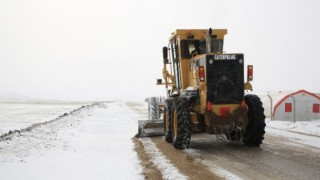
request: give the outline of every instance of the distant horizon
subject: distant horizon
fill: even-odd
[[[81,102],[99,102],[112,101],[131,102],[144,102],[146,97],[142,99],[138,100],[131,99],[111,99],[113,98],[107,99],[80,99],[82,98],[77,99],[65,98],[66,99],[60,98],[62,99],[54,98],[42,98],[27,96],[22,95],[24,94],[18,94],[6,92],[0,92],[0,101],[7,101],[5,100],[12,101],[29,101],[27,100],[34,101],[62,101]],[[306,89],[298,89],[296,90],[276,90],[256,91],[248,91],[250,92],[245,91],[245,93],[254,94],[258,95],[271,93],[286,92],[295,92],[297,91],[304,90],[314,94],[320,97],[320,92],[313,92]],[[154,96],[155,97],[161,97],[159,96]],[[150,96],[150,97],[154,97],[152,96]]]

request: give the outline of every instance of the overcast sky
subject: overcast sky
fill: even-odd
[[[245,64],[254,64],[254,77],[253,86],[255,90],[263,91],[276,90],[292,90],[305,89],[312,92],[320,92],[319,76],[320,58],[320,1],[314,0],[284,0],[280,1],[272,0],[229,0],[218,1],[210,0],[183,0],[179,1],[167,0],[155,1],[138,0],[0,0],[0,94],[11,93],[34,98],[78,100],[134,100],[143,101],[146,96],[165,94],[164,86],[155,86],[155,79],[162,77],[162,46],[167,45],[170,34],[176,29],[209,28],[228,28],[224,46],[226,53],[245,53]]]

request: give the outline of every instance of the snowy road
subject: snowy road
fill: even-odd
[[[172,145],[164,141],[163,137],[141,138],[132,138],[137,132],[137,120],[146,118],[146,105],[141,103],[107,102],[82,107],[78,109],[46,123],[42,123],[27,129],[3,136],[0,140],[0,179],[129,179],[247,179],[320,179],[320,153],[318,136],[292,132],[292,128],[288,131],[268,127],[264,143],[260,148],[252,148],[246,147],[239,143],[233,143],[219,140],[214,136],[206,134],[193,134],[190,148],[182,151],[174,149]]]
[[[206,165],[218,166],[220,168],[235,175],[240,178],[245,179],[319,179],[320,175],[320,149],[303,145],[301,144],[297,145],[294,141],[291,141],[287,138],[280,137],[276,134],[268,134],[265,137],[264,144],[259,148],[252,148],[243,146],[242,144],[226,142],[218,140],[214,137],[210,137],[209,135],[197,135],[193,136],[193,140],[190,149],[186,151],[190,153],[196,158],[202,161],[205,161]]]
[[[264,143],[258,148],[247,147],[240,143],[227,142],[226,140],[218,140],[215,135],[201,134],[193,134],[191,140],[190,148],[182,151],[175,150],[171,144],[165,142],[164,137],[154,137],[150,138],[155,145],[168,159],[175,166],[185,175],[190,179],[280,179],[319,179],[320,175],[320,137],[316,135],[308,135],[307,133],[312,132],[317,135],[319,130],[315,131],[315,127],[303,130],[305,133],[301,133],[302,127],[307,127],[303,125],[309,122],[303,122],[301,126],[297,128],[298,132],[294,132],[294,127],[289,130],[284,130],[289,126],[279,126],[282,130],[278,129],[267,127]],[[300,125],[297,122],[295,126]],[[287,124],[293,125],[290,123],[282,123]]]

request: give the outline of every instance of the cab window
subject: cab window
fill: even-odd
[[[223,51],[223,40],[219,39],[212,39],[211,42],[211,52],[214,53],[222,53]]]
[[[206,43],[204,39],[202,40],[197,40],[191,39],[193,40],[181,40],[180,44],[181,48],[181,53],[182,59],[189,59],[192,57],[193,53],[192,52],[192,48],[198,54],[205,54],[206,52]],[[223,41],[222,39],[218,39],[212,38],[211,43],[211,53],[222,53],[223,51]]]
[[[192,57],[192,50],[193,48],[195,52],[196,51],[199,55],[200,53],[200,40],[181,40],[180,44],[181,48],[181,53],[182,59],[188,59]]]

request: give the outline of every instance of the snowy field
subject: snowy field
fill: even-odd
[[[76,102],[54,101],[5,101],[1,100],[0,103],[0,136],[10,131],[23,129],[29,127],[33,124],[40,123],[52,120],[65,113],[67,113],[84,105],[90,104],[87,102]]]
[[[137,122],[139,115],[126,106],[126,103],[118,102],[96,104],[80,108],[65,116],[60,117],[53,121],[46,123],[27,131],[23,131],[9,137],[9,140],[4,141],[0,141],[0,179],[106,179],[106,177],[113,179],[143,179],[141,173],[142,169],[139,164],[139,161],[135,152],[131,138],[137,133]],[[21,121],[17,118],[12,119],[19,127]]]
[[[289,121],[271,121],[270,119],[266,119],[267,127],[269,127],[275,129],[288,131],[301,133],[302,134],[311,135],[320,136],[320,120],[304,121],[297,121],[296,123]]]
[[[0,110],[0,132],[3,134],[9,131],[25,129],[35,124],[40,123],[39,125],[27,130],[14,133],[10,136],[6,136],[6,140],[0,139],[0,179],[107,179],[139,179],[143,179],[142,170],[137,154],[134,150],[134,145],[131,139],[137,132],[137,120],[146,118],[146,106],[140,103],[112,102],[99,103],[88,105],[86,103],[74,104],[45,103],[41,104],[36,104],[29,102],[10,103],[1,103]],[[308,122],[297,122],[271,121],[267,119],[266,133],[289,139],[299,145],[305,145],[320,148],[319,135],[320,137],[320,120]],[[154,163],[163,169],[162,175],[168,174],[168,168],[172,165],[159,153]],[[158,151],[155,146],[147,150],[153,153]],[[147,140],[143,142],[147,148],[150,142]],[[168,177],[173,177],[170,173]]]
[[[310,147],[320,148],[320,120],[294,122],[284,121],[276,121],[268,119],[266,119],[266,133],[269,134],[279,136],[289,140],[293,142],[295,142],[295,144],[290,144],[293,145],[299,146],[301,145],[312,146]]]

